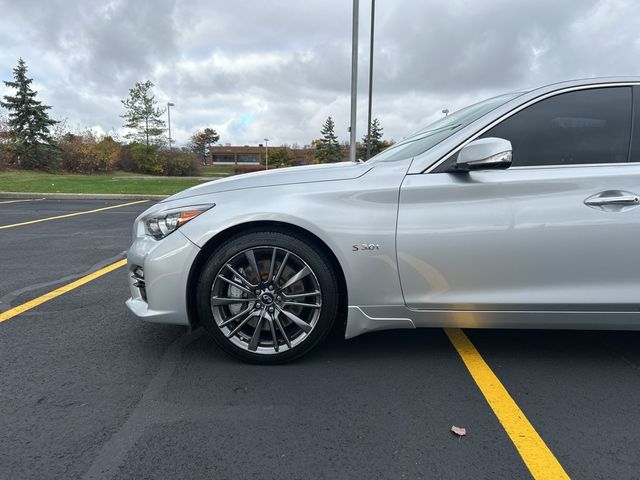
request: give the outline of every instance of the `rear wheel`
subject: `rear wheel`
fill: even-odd
[[[331,329],[337,312],[338,298],[337,282],[330,263],[325,255],[297,236],[275,231],[249,232],[230,238],[216,250],[206,263],[197,286],[197,304],[199,316],[207,330],[223,350],[245,361],[256,363],[284,363],[304,355],[324,339]]]

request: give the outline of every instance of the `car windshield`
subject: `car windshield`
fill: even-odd
[[[455,112],[421,129],[388,148],[374,157],[369,161],[378,162],[394,161],[413,157],[426,151],[442,141],[458,130],[468,125],[482,116],[518,96],[524,92],[516,92],[497,96],[469,106]]]

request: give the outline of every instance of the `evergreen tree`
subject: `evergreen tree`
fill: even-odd
[[[124,106],[126,111],[121,117],[126,120],[125,127],[134,131],[127,134],[124,138],[145,144],[148,150],[150,146],[158,146],[165,143],[164,135],[165,129],[165,123],[162,117],[167,109],[158,108],[156,99],[152,92],[153,83],[148,80],[144,82],[138,82],[129,92],[129,97],[121,101]]]
[[[33,80],[27,77],[27,65],[21,57],[13,71],[14,81],[3,81],[6,86],[16,90],[15,96],[5,95],[0,103],[1,106],[8,110],[9,143],[11,152],[15,155],[16,163],[24,168],[55,169],[56,165],[57,151],[54,141],[50,133],[50,127],[58,123],[49,117],[47,112],[51,107],[43,104],[36,99],[37,91],[32,90],[31,85]]]
[[[376,155],[386,148],[387,145],[382,140],[383,130],[377,118],[375,118],[371,123],[371,138],[369,139],[367,134],[363,135],[362,142],[358,149],[358,157],[364,160],[366,160]],[[367,147],[370,143],[370,157],[367,157]]]
[[[316,157],[320,163],[328,163],[339,162],[343,160],[343,150],[339,143],[334,130],[335,126],[334,122],[330,116],[329,116],[323,125],[321,132],[322,137],[316,143]]]

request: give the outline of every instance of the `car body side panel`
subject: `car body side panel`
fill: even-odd
[[[438,174],[408,175],[401,190],[398,224],[398,247],[399,269],[406,303],[409,308],[458,311],[491,310],[640,311],[640,258],[638,243],[640,236],[640,206],[618,211],[604,211],[584,205],[585,199],[603,191],[626,190],[638,193],[640,189],[640,164],[617,165],[535,168],[518,168],[501,171],[478,171],[467,174]]]
[[[369,306],[360,308],[353,312],[357,307],[350,307],[350,318],[355,319],[347,328],[347,339],[371,331],[392,328],[421,328],[425,327],[456,328],[470,328],[569,329],[628,330],[640,330],[640,311],[633,312],[589,311],[525,311],[489,310],[485,311],[467,310],[422,310],[410,309],[404,306]],[[394,323],[388,321],[389,319],[402,320]]]

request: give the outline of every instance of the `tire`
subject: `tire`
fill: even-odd
[[[220,245],[207,260],[199,276],[196,295],[197,311],[202,324],[218,345],[227,353],[246,362],[260,364],[278,364],[292,361],[309,352],[325,339],[331,330],[337,314],[339,295],[337,278],[326,255],[309,243],[298,236],[280,231],[252,231],[233,236]]]

